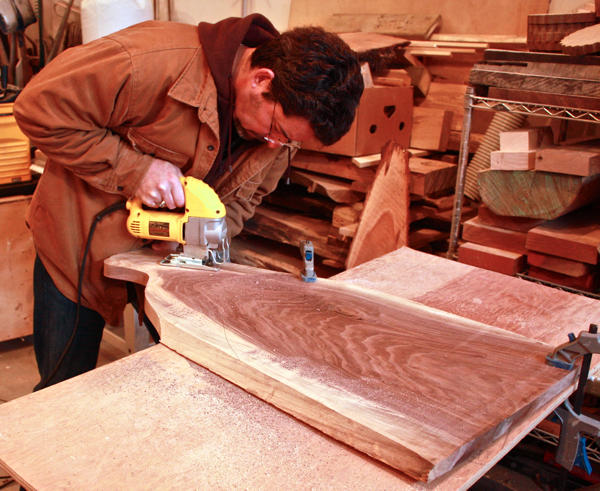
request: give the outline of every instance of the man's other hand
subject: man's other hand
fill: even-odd
[[[162,206],[172,209],[184,206],[185,202],[184,191],[180,179],[183,175],[181,171],[178,167],[167,161],[159,159],[155,159],[150,166],[141,183],[135,195],[138,198],[147,206],[157,208],[164,202]]]

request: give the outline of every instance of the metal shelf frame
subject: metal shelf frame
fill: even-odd
[[[546,105],[533,103],[503,100],[476,96],[474,87],[468,87],[464,99],[464,115],[459,152],[459,162],[458,167],[448,252],[446,258],[457,260],[457,253],[458,239],[464,194],[465,180],[469,154],[469,143],[471,131],[473,109],[479,109],[501,111],[520,114],[541,116],[562,119],[572,121],[580,121],[596,123],[600,123],[600,111]]]

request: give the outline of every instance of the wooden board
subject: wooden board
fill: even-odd
[[[410,146],[414,148],[444,152],[447,150],[449,141],[453,116],[453,112],[448,110],[432,108],[426,108],[415,106],[413,109],[413,123],[410,141]]]
[[[352,189],[350,181],[305,171],[292,170],[291,175],[291,181],[296,184],[306,187],[310,193],[315,192],[327,197],[338,203],[353,203],[358,201],[364,199],[365,193]]]
[[[568,372],[549,367],[543,362],[550,346],[489,326],[433,310],[422,305],[334,281],[320,280],[315,284],[306,284],[293,276],[225,268],[217,273],[161,267],[154,256],[141,253],[120,255],[107,260],[106,275],[146,284],[148,316],[161,327],[161,342],[261,398],[330,435],[418,479],[427,481],[450,470],[456,463],[487,442],[502,436],[512,425],[545,400],[574,382],[576,371]],[[229,302],[224,299],[224,291],[234,295]],[[452,384],[441,382],[451,376]],[[494,403],[485,399],[488,393]]]
[[[600,244],[600,213],[598,201],[581,209],[554,220],[549,221],[530,230],[527,234],[527,248],[532,250],[594,265],[598,263],[598,253],[597,248]]]
[[[496,227],[523,232],[526,232],[535,227],[545,222],[543,219],[534,219],[522,217],[514,217],[497,215],[490,210],[486,205],[481,204],[478,209],[478,216],[480,223]]]
[[[495,227],[483,224],[479,221],[478,216],[467,221],[463,225],[463,229],[462,236],[463,240],[490,247],[494,247],[518,254],[526,254],[526,249],[527,233]]]
[[[600,110],[600,98],[581,96],[573,96],[562,94],[555,94],[540,92],[515,89],[493,87],[489,87],[488,96],[493,99],[512,101],[529,102],[543,105],[573,108],[578,108],[588,110]]]
[[[431,34],[441,23],[441,16],[437,15],[393,14],[335,14],[327,21],[326,28],[332,32],[339,33],[367,32],[418,39],[428,39]]]
[[[0,342],[25,336],[31,335],[33,331],[33,266],[35,258],[35,250],[32,236],[25,222],[25,214],[31,200],[30,196],[17,196],[0,199],[0,222],[4,224],[0,249],[3,259],[0,269],[0,300],[2,307],[2,312],[0,326]]]
[[[458,258],[459,262],[473,266],[500,273],[513,276],[523,270],[526,263],[526,255],[515,253],[492,247],[467,242],[460,246],[458,252]]]
[[[574,277],[590,274],[595,268],[595,266],[581,262],[575,261],[549,254],[546,254],[529,250],[527,256],[527,263],[531,265],[539,268]]]
[[[525,128],[514,130],[501,132],[499,136],[500,140],[500,151],[505,152],[527,152],[538,149],[543,145],[551,145],[553,141],[552,127],[546,126],[545,127],[529,128]]]
[[[474,85],[480,85],[542,92],[575,96],[600,97],[600,82],[596,80],[588,80],[576,78],[557,77],[552,77],[544,75],[540,75],[502,71],[497,66],[491,65],[478,65],[476,64],[470,74],[469,82]]]
[[[409,195],[409,154],[392,140],[383,148],[381,164],[378,168],[375,180],[365,200],[365,205],[355,237],[351,244],[346,263],[348,269],[394,250],[408,243],[409,213],[410,200]]]
[[[567,341],[569,332],[588,331],[589,325],[600,321],[600,304],[597,300],[534,284],[521,279],[485,270],[404,247],[396,251],[336,275],[332,279],[358,284],[368,288],[415,301],[436,309],[443,310],[520,334],[524,336],[557,346]]]
[[[587,274],[577,277],[570,276],[533,266],[530,266],[528,270],[528,276],[537,279],[557,285],[563,286],[577,290],[592,293],[598,291],[599,282],[600,278],[597,273],[593,273]]]
[[[536,155],[535,168],[536,170],[587,177],[600,172],[600,148],[586,147],[570,145],[566,146],[556,146],[538,149]]]
[[[483,170],[478,173],[478,187],[482,200],[492,211],[498,215],[533,218],[551,220],[587,204],[596,199],[600,190],[600,179],[598,174],[587,177],[576,176],[539,171],[507,171]]]
[[[586,55],[600,51],[600,26],[596,24],[579,30],[570,34],[561,40],[560,43],[563,53],[571,55]]]

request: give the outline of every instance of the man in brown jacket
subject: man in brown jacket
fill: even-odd
[[[268,20],[257,14],[240,19],[234,17],[215,24],[188,25],[169,22],[148,21],[79,47],[68,49],[42,70],[21,93],[13,110],[20,128],[49,159],[27,214],[37,253],[34,277],[34,344],[41,380],[36,390],[95,368],[104,324],[120,325],[125,304],[133,298],[125,283],[103,277],[103,261],[109,256],[148,245],[126,232],[126,210],[119,210],[99,220],[100,212],[136,196],[147,206],[157,207],[161,202],[172,210],[185,204],[179,176],[195,176],[212,186],[226,206],[229,236],[237,235],[266,194],[274,190],[299,142],[315,138],[327,146],[338,140],[350,129],[363,88],[360,68],[354,53],[336,36],[317,28],[299,28],[280,35]],[[90,228],[93,222],[97,223],[89,251],[85,252]],[[84,255],[86,260],[82,276],[79,271]]]

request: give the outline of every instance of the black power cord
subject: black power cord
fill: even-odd
[[[119,202],[107,207],[95,216],[89,231],[86,245],[82,259],[79,274],[77,291],[78,289],[76,319],[72,334],[60,358],[51,374],[38,386],[38,390],[45,388],[52,378],[57,372],[74,340],[78,328],[81,305],[82,288],[84,272],[86,262],[95,229],[98,223],[106,216],[116,211],[126,208],[126,202]]]

